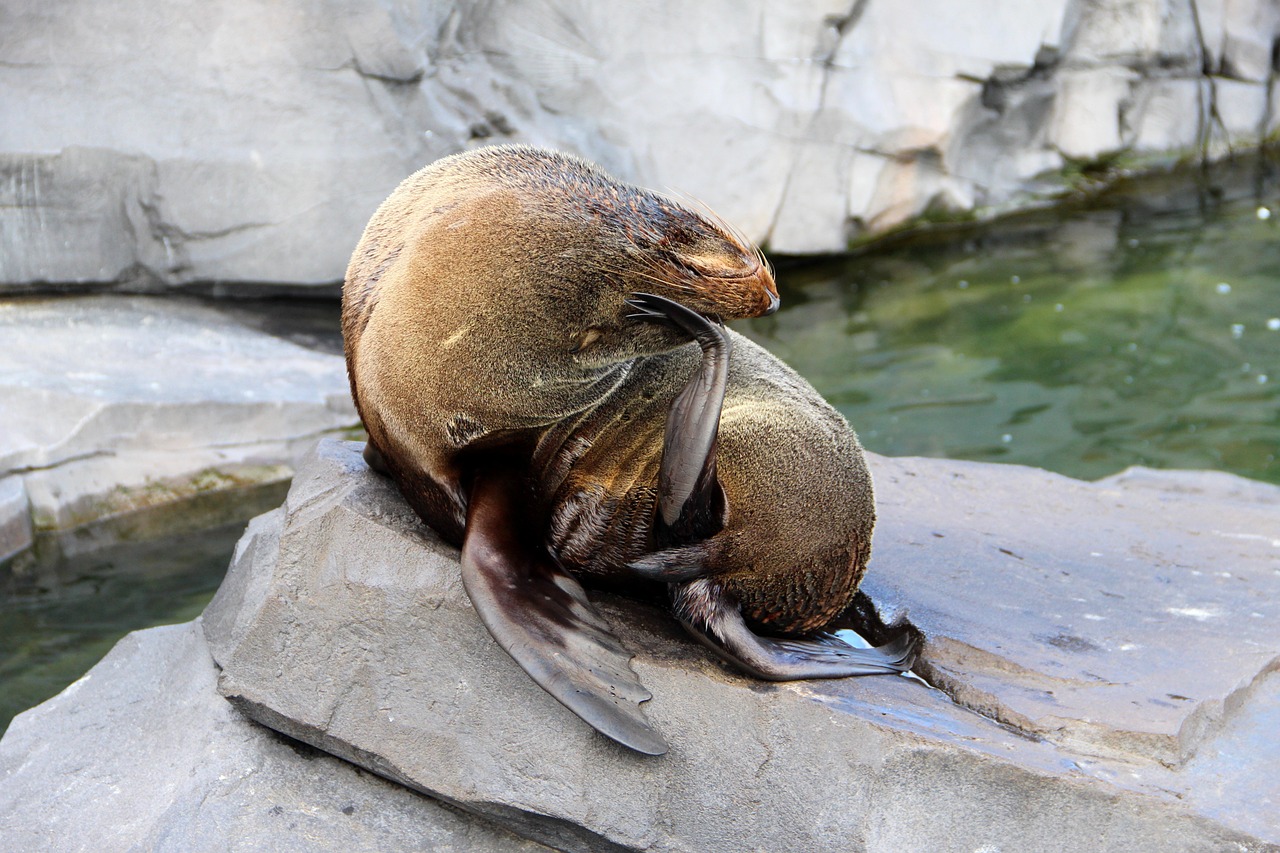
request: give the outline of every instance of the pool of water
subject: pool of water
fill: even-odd
[[[1220,469],[1280,484],[1280,187],[1274,162],[1257,156],[1202,173],[1145,182],[1088,205],[1007,221],[988,229],[905,239],[852,258],[780,268],[783,307],[776,315],[736,326],[799,370],[848,417],[867,447],[882,454],[941,456],[1029,464],[1084,478],[1102,477],[1132,465]],[[278,491],[219,510],[172,536],[138,535],[135,540],[94,549],[90,535],[52,543],[19,574],[0,570],[0,730],[14,714],[53,695],[82,674],[129,630],[187,620],[199,614],[222,578],[236,539],[249,517],[279,502]],[[285,313],[271,304],[234,303],[223,308],[259,328],[329,352],[340,351],[337,303],[311,303]]]
[[[35,548],[0,571],[0,732],[4,731],[14,715],[54,695],[85,673],[127,632],[141,628],[189,621],[200,614],[221,582],[235,546],[249,518],[279,505],[287,491],[284,484],[268,484],[226,494],[202,496],[177,508],[163,508],[83,528],[72,533],[38,538]]]
[[[1258,158],[1215,177],[1185,177],[1158,194],[1122,195],[1064,214],[1034,216],[982,233],[908,242],[845,260],[778,271],[784,306],[776,315],[747,323],[746,332],[802,373],[849,419],[868,448],[881,454],[939,456],[1034,465],[1089,480],[1138,464],[1162,468],[1214,468],[1280,484],[1280,194],[1271,162]]]
[[[235,522],[207,531],[143,543],[125,543],[69,558],[59,557],[43,565],[40,581],[8,578],[0,598],[0,635],[4,640],[0,663],[0,732],[14,715],[58,693],[94,665],[126,633],[136,628],[187,621],[198,616],[214,593],[227,567],[231,552],[245,525]]]

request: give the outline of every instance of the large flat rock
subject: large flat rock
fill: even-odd
[[[926,214],[931,218],[1005,209],[1060,193],[1078,165],[1207,159],[1259,144],[1278,129],[1271,45],[1280,34],[1280,10],[1269,0],[1188,3],[1163,0],[1054,0],[1014,6],[998,2],[852,3],[834,0],[588,4],[563,0],[343,0],[119,2],[66,10],[39,0],[6,0],[0,22],[0,286],[110,283],[139,289],[213,282],[246,286],[337,282],[368,215],[402,178],[434,159],[468,146],[512,140],[551,145],[595,159],[632,180],[698,197],[777,253],[832,252]],[[164,34],[141,48],[139,32]]]
[[[867,590],[883,604],[901,604],[930,638],[926,676],[964,703],[1018,729],[1089,754],[1150,758],[1175,767],[1189,759],[1280,665],[1280,488],[1219,473],[1136,469],[1090,484],[1029,468],[931,460],[884,460],[876,470],[880,513],[875,570]]]
[[[1280,718],[1274,672],[1280,649],[1274,602],[1280,597],[1280,544],[1275,538],[1280,490],[1225,475],[1134,471],[1092,485],[1025,468],[934,460],[872,458],[881,516],[868,588],[887,616],[912,622],[928,640],[918,671],[943,689],[890,677],[768,685],[729,671],[676,629],[668,615],[647,605],[599,594],[598,606],[636,656],[632,665],[655,696],[646,711],[672,745],[663,758],[641,757],[601,737],[543,692],[499,649],[478,621],[459,582],[456,553],[418,522],[390,484],[364,467],[357,445],[325,441],[300,469],[284,507],[252,524],[203,623],[225,695],[252,717],[292,736],[562,849],[856,849],[1191,850],[1280,846],[1269,732]]]
[[[192,853],[199,851],[381,851],[454,850],[529,853],[544,849],[247,721],[215,692],[216,672],[198,622],[138,632],[125,637],[101,663],[55,698],[16,717],[0,742],[0,850],[22,853],[29,851],[158,851]]]
[[[0,560],[29,545],[32,531],[66,530],[104,518],[220,490],[231,491],[289,479],[294,461],[319,437],[357,426],[341,355],[309,349],[251,327],[227,313],[194,301],[139,297],[97,296],[0,300],[0,454]]]

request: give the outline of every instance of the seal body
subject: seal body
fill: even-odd
[[[699,545],[700,557],[709,574],[737,601],[749,624],[768,633],[791,635],[821,628],[848,607],[866,568],[874,519],[872,484],[859,445],[843,418],[791,369],[750,341],[729,331],[733,341],[717,444],[717,472],[728,505],[723,528]],[[547,432],[535,454],[534,478],[548,507],[548,544],[554,556],[571,572],[625,582],[632,564],[654,549],[651,532],[667,414],[678,391],[697,366],[698,352],[693,346],[638,361],[627,378],[595,408]]]
[[[804,380],[764,350],[721,326],[721,321],[770,313],[779,303],[771,273],[758,251],[719,220],[623,182],[576,158],[520,145],[480,149],[440,160],[407,179],[376,212],[353,256],[343,291],[343,329],[353,396],[369,435],[368,460],[391,477],[423,520],[463,551],[463,577],[476,608],[496,639],[551,693],[609,736],[649,753],[666,748],[637,708],[648,696],[572,576],[667,582],[676,616],[705,643],[744,669],[770,679],[902,671],[912,649],[853,650],[827,639],[778,643],[755,632],[793,637],[820,628],[848,606],[866,567],[874,518],[872,487],[861,449],[846,422]]]

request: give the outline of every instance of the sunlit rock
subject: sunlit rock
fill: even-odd
[[[1266,84],[1218,78],[1211,78],[1214,96],[1215,118],[1214,130],[1230,150],[1239,149],[1247,146],[1262,134],[1268,98],[1268,88]]]
[[[30,540],[30,531],[57,531],[193,497],[288,481],[294,461],[319,437],[358,425],[349,395],[343,361],[340,355],[314,351],[245,325],[226,312],[193,302],[132,297],[75,297],[0,303],[0,398],[0,482],[5,483],[0,502],[0,527],[16,526],[0,540],[0,555],[8,556],[26,545],[8,546]]]
[[[1130,136],[1126,137],[1136,151],[1151,153],[1163,152],[1176,157],[1196,151],[1203,142],[1204,116],[1209,113],[1213,92],[1209,80],[1190,78],[1166,79],[1156,78],[1143,81],[1135,90],[1128,122]]]
[[[1138,75],[1124,68],[1103,68],[1064,72],[1058,79],[1059,87],[1052,118],[1048,130],[1048,142],[1066,157],[1078,160],[1086,160],[1117,153],[1123,146],[1120,127],[1121,113],[1120,105],[1129,98],[1131,89],[1138,79]]]
[[[1236,0],[1198,0],[1193,5],[1198,17],[1203,40],[1207,68],[1213,72],[1238,79],[1264,83],[1274,72],[1274,41],[1277,28],[1280,24],[1280,7],[1273,3],[1259,3]]]
[[[879,519],[867,589],[886,617],[912,622],[928,640],[918,671],[942,690],[893,676],[769,685],[740,675],[712,659],[659,609],[601,594],[596,602],[635,657],[632,665],[656,697],[645,708],[672,748],[658,759],[637,755],[597,734],[534,684],[496,645],[478,621],[460,584],[455,552],[419,523],[387,480],[367,471],[356,444],[323,443],[300,470],[284,508],[252,524],[204,623],[224,695],[251,717],[294,737],[557,847],[683,850],[794,849],[982,849],[1016,839],[1020,849],[1194,850],[1280,842],[1274,774],[1275,672],[1280,653],[1280,575],[1275,574],[1280,489],[1224,474],[1135,470],[1092,484],[1017,466],[874,457]]]
[[[513,836],[248,721],[215,693],[216,672],[198,622],[137,632],[123,639],[101,663],[55,698],[15,718],[0,743],[0,847],[7,850],[105,851],[347,850],[360,851],[472,850],[535,853],[546,848]]]
[[[15,475],[0,478],[0,562],[31,547],[33,536],[29,502],[22,478]]]

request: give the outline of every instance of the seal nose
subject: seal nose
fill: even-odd
[[[776,312],[780,305],[780,299],[778,295],[772,292],[767,292],[770,300],[769,305],[760,316],[768,316]]]

